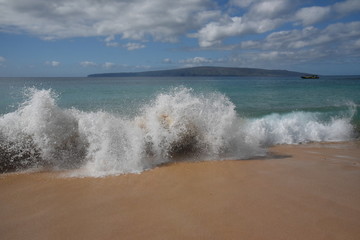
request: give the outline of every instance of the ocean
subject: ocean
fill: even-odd
[[[96,177],[129,173],[139,173],[163,164],[178,161],[233,160],[253,158],[266,155],[268,147],[279,144],[299,144],[311,142],[334,142],[358,139],[360,128],[360,76],[324,76],[319,79],[302,79],[294,77],[192,77],[66,78],[0,78],[0,172],[45,170],[54,171],[70,170],[72,176],[91,176]]]

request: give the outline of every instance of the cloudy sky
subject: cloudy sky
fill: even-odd
[[[85,76],[92,73],[105,72],[136,71],[154,70],[196,66],[222,66],[251,67],[271,69],[282,69],[321,74],[360,74],[360,0],[171,0],[0,0],[0,77],[13,76]]]

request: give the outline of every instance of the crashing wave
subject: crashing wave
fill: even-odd
[[[27,100],[14,112],[0,116],[0,171],[4,172],[32,168],[65,169],[81,169],[81,174],[91,176],[102,176],[112,174],[137,173],[164,163],[185,159],[197,160],[231,159],[243,159],[265,154],[266,147],[276,144],[293,144],[312,141],[340,141],[349,140],[353,135],[353,127],[351,121],[355,110],[350,107],[349,114],[324,120],[321,113],[295,112],[281,115],[273,114],[255,119],[241,118],[235,110],[235,105],[225,96],[219,93],[199,94],[188,88],[180,87],[158,95],[154,100],[142,107],[139,115],[133,118],[103,111],[86,112],[75,109],[62,109],[56,104],[57,96],[52,90],[29,89]]]

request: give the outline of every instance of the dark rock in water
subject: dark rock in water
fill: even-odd
[[[6,141],[0,141],[0,173],[4,173],[24,170],[32,168],[44,167],[49,168],[71,169],[76,168],[83,164],[84,159],[86,154],[86,147],[79,147],[74,139],[70,139],[66,144],[60,145],[63,147],[56,147],[51,155],[51,159],[45,159],[42,157],[41,150],[35,146],[35,145],[31,140],[27,139],[20,143],[18,141],[17,143]]]
[[[40,166],[43,162],[40,156],[40,151],[31,143],[27,146],[23,148],[16,148],[14,143],[8,142],[0,142],[0,173],[14,172],[15,171],[23,170]]]

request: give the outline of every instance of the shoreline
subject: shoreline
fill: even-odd
[[[208,161],[198,162],[177,162],[165,165],[137,174],[130,174],[97,178],[63,178],[59,172],[14,173],[0,175],[0,229],[3,239],[151,239],[325,239],[360,239],[360,141],[332,143],[314,143],[298,145],[280,145],[270,148],[268,157],[243,160]]]

